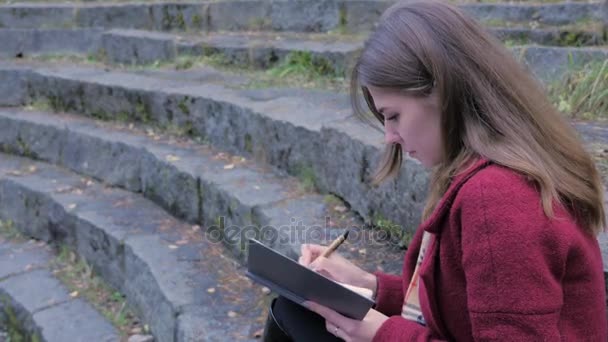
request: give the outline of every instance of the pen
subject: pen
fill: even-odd
[[[346,232],[333,241],[329,246],[320,256],[323,257],[328,257],[345,241],[348,236],[350,230],[346,230]]]

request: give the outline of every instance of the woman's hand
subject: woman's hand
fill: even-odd
[[[372,341],[376,333],[381,326],[389,317],[373,309],[370,309],[364,319],[360,321],[351,319],[342,315],[335,311],[319,304],[308,301],[303,304],[310,310],[315,312],[325,318],[326,322],[326,328],[329,332],[342,339],[348,342],[367,342]]]
[[[336,252],[334,252],[327,258],[320,256],[328,247],[314,244],[303,244],[301,247],[301,255],[299,259],[299,263],[336,281],[360,287],[371,289],[375,294],[376,290],[376,276],[363,270],[346,259]]]

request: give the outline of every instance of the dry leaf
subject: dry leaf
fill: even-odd
[[[207,292],[211,294],[215,293],[216,292],[215,288],[210,288],[206,290],[208,291]]]
[[[337,206],[335,206],[334,209],[335,210],[338,212],[343,213],[347,211],[348,210],[345,206],[339,205]]]
[[[233,169],[234,169],[235,165],[233,164],[228,164],[224,166],[224,169],[228,170]]]
[[[263,286],[265,287],[262,287],[262,292],[267,295],[271,293],[271,290],[267,287]]]
[[[189,241],[186,239],[181,239],[183,240],[176,241],[175,244],[178,245],[183,245],[188,244]]]
[[[172,162],[179,161],[180,159],[180,158],[174,155],[169,154],[169,155],[166,156],[166,160],[170,162]]]
[[[193,232],[194,230],[195,232],[200,230],[202,228],[198,225],[193,225],[192,228]]]
[[[359,253],[365,255],[366,253],[366,249],[361,249],[360,248]]]
[[[233,318],[237,317],[237,313],[233,311],[229,311],[228,313],[228,317]]]
[[[179,247],[176,245],[169,245],[169,248],[172,249],[176,249]]]
[[[262,337],[264,330],[265,329],[260,329],[255,332],[254,333],[254,338],[256,338],[257,339]]]
[[[76,208],[77,205],[73,203],[71,204],[70,204],[67,206],[68,210],[72,210]]]
[[[70,296],[73,298],[77,297],[79,293],[77,292],[79,291],[75,291],[71,293],[70,292]]]
[[[36,166],[31,165],[30,167],[29,165],[28,171],[31,172],[36,172],[37,170]]]

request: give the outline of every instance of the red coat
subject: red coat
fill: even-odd
[[[600,249],[596,238],[582,231],[567,211],[558,205],[553,206],[557,219],[550,220],[543,213],[539,192],[525,177],[509,169],[478,160],[469,170],[457,176],[434,212],[418,229],[405,256],[402,277],[378,273],[378,284],[376,309],[390,317],[377,332],[373,341],[490,341],[607,341],[606,290]],[[405,292],[415,267],[423,230],[436,234],[437,238],[429,247],[420,270],[420,303],[427,327],[400,317]]]

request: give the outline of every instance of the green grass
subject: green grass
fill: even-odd
[[[11,220],[0,220],[0,236],[12,241],[17,240],[24,240],[25,238],[21,232],[19,231]]]
[[[121,335],[125,337],[129,335],[132,329],[138,327],[140,324],[133,312],[127,305],[125,296],[109,287],[99,276],[95,275],[92,267],[83,259],[77,256],[75,252],[68,246],[63,245],[59,247],[58,254],[52,262],[53,272],[69,290],[73,297],[83,297],[90,303],[107,319],[120,331]]]
[[[300,181],[301,190],[305,192],[312,192],[316,190],[316,176],[312,167],[308,166],[299,166],[294,172],[295,175]]]
[[[571,68],[560,81],[553,84],[548,88],[550,98],[561,112],[573,118],[593,120],[602,120],[608,118],[608,60],[602,62],[594,62],[583,67]]]
[[[387,233],[391,238],[391,240],[396,241],[398,246],[403,248],[407,248],[411,242],[412,238],[413,238],[412,233],[406,231],[399,225],[385,218],[381,214],[376,213],[373,217],[372,222],[372,227],[383,231]]]

